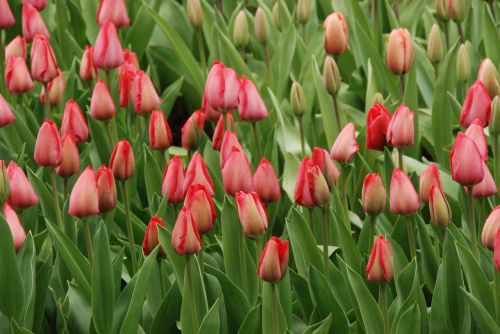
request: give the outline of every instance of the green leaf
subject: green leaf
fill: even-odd
[[[272,334],[273,332],[274,320],[272,314],[273,314],[272,309],[272,284],[280,284],[276,283],[263,282],[262,289],[262,334]],[[286,321],[285,316],[283,312],[282,305],[283,301],[279,297],[279,293],[277,293],[277,301],[278,325],[277,323],[279,333],[284,333],[286,330]],[[276,291],[278,288],[276,285]]]
[[[430,239],[429,230],[419,215],[416,218],[418,238],[420,242],[421,248],[422,256],[419,257],[419,261],[423,268],[423,272],[425,281],[431,291],[434,289],[436,279],[439,266],[439,261],[434,248]]]
[[[155,315],[149,331],[150,334],[158,334],[176,332],[176,322],[180,316],[180,310],[179,306],[182,301],[182,297],[179,289],[177,285],[172,284]]]
[[[149,145],[143,144],[144,160],[144,175],[147,195],[149,207],[150,215],[153,216],[157,210],[157,208],[153,201],[154,195],[161,194],[162,180],[162,172],[153,154],[153,153],[148,146]]]
[[[56,222],[55,209],[54,202],[50,191],[47,186],[42,179],[29,168],[27,170],[27,175],[31,185],[32,185],[39,198],[41,207],[42,207],[44,215],[50,222],[54,223]],[[47,172],[52,172],[51,170]]]
[[[248,311],[241,326],[238,331],[238,334],[260,334],[262,331],[262,319],[261,304],[258,304]]]
[[[494,64],[498,64],[500,57],[500,46],[498,42],[500,36],[494,20],[487,8],[486,4],[484,7],[483,5],[484,11],[482,23],[484,42],[484,47],[486,52],[486,56],[491,59]]]
[[[200,334],[218,334],[220,331],[219,305],[219,299],[217,299],[217,300],[205,316],[200,326],[199,333]]]
[[[482,304],[471,294],[466,291],[462,288],[462,292],[465,297],[476,322],[479,327],[482,333],[489,333],[493,334],[496,333],[500,333],[500,327],[496,323],[495,319],[491,317],[491,316]]]
[[[18,264],[20,271],[22,273],[22,281],[25,299],[23,303],[23,307],[21,321],[22,325],[27,328],[32,328],[34,316],[36,297],[36,272],[37,274],[36,265],[36,253],[35,246],[31,232],[29,232],[24,242],[22,247],[17,255],[18,259]]]
[[[180,94],[180,91],[183,85],[184,77],[181,76],[174,82],[167,87],[163,93],[161,97],[162,102],[159,109],[163,110],[167,118],[171,113],[175,102],[177,98]]]
[[[420,333],[420,311],[418,306],[419,305],[415,304],[407,310],[402,316],[400,320],[397,325],[395,333],[408,333],[408,334],[412,333],[416,334]]]
[[[158,228],[159,241],[161,245],[163,250],[164,250],[170,264],[175,275],[179,290],[182,290],[183,286],[184,279],[184,275],[185,259],[181,256],[175,252],[171,245],[171,232],[165,228],[169,227],[162,228],[162,227]]]
[[[185,272],[182,303],[181,308],[181,324],[182,332],[188,334],[197,334],[200,328],[200,322],[207,313],[208,309],[207,297],[203,280],[197,259],[191,255],[187,257],[186,261],[191,261],[191,266],[186,265]],[[192,281],[192,287],[189,283],[188,275],[191,275]],[[189,268],[191,269],[191,273],[188,272]]]
[[[294,26],[291,26],[282,33],[272,59],[272,65],[275,81],[277,81],[276,90],[276,94],[280,100],[284,98],[286,94],[286,89],[288,86],[291,67],[292,61],[295,53],[296,43],[296,30]]]

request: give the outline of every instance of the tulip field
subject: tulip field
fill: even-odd
[[[54,333],[319,334],[500,333],[500,0],[0,0],[0,334]]]

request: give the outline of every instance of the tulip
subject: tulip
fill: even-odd
[[[230,130],[226,130],[223,137],[220,152],[220,168],[222,169],[224,166],[230,154],[232,153],[233,149],[237,149],[243,151],[243,148],[240,143],[235,133],[231,132]]]
[[[202,248],[200,237],[196,227],[195,222],[191,213],[185,206],[181,211],[177,219],[174,227],[172,231],[172,236],[171,243],[174,250],[176,252],[180,255],[191,255],[196,254],[200,252]]]
[[[14,25],[16,21],[8,3],[8,0],[0,0],[0,29],[5,29],[10,27]]]
[[[402,28],[392,30],[389,39],[386,58],[388,66],[391,71],[396,74],[403,74],[407,72],[412,63],[413,53],[413,43],[409,30]]]
[[[273,282],[281,280],[285,275],[287,270],[289,257],[289,244],[288,240],[282,241],[277,237],[273,236],[267,243],[262,252],[259,263],[257,273],[262,280],[269,282]]]
[[[310,0],[298,0],[297,4],[296,15],[298,21],[302,24],[303,24],[307,23],[311,15],[312,8]]]
[[[5,100],[3,96],[0,93],[0,128],[4,127],[14,122],[16,118],[14,114],[12,112],[9,105],[8,104]]]
[[[23,0],[24,3],[28,3],[32,5],[34,7],[39,11],[41,11],[48,6],[48,1],[46,0]]]
[[[362,196],[361,200],[363,209],[367,214],[372,216],[376,216],[384,212],[386,204],[386,191],[382,179],[380,175],[375,173],[371,173],[366,175],[364,181],[362,191]]]
[[[467,8],[465,1],[466,0],[449,0],[449,9],[451,18],[456,22],[462,22],[466,16]]]
[[[57,62],[52,49],[47,38],[45,36],[38,34],[34,39],[32,44],[31,53],[31,75],[35,80],[45,84],[53,80],[59,75]]]
[[[10,43],[5,46],[5,58],[6,64],[10,57],[15,56],[22,57],[20,58],[26,59],[26,41],[24,37],[20,36],[16,36]]]
[[[491,196],[497,193],[498,190],[492,175],[487,166],[485,162],[483,162],[484,177],[482,181],[472,187],[472,193],[475,198],[481,198]]]
[[[428,37],[427,50],[427,56],[432,64],[438,64],[442,60],[444,51],[443,50],[443,46],[441,38],[441,34],[438,23],[433,23],[432,27]]]
[[[8,58],[4,77],[5,79],[6,87],[9,92],[13,94],[20,94],[25,93],[30,91],[34,89],[34,84],[32,80],[28,69],[25,60],[21,57],[14,55]]]
[[[40,34],[46,37],[46,38],[50,38],[50,35],[44,22],[43,19],[37,10],[37,9],[27,2],[23,2],[22,9],[22,30],[23,36],[27,42],[32,42],[36,35]]]
[[[203,94],[202,103],[202,108],[205,112],[207,121],[211,121],[212,122],[217,121],[222,114],[213,108],[209,105],[208,105],[205,93]],[[227,115],[232,115],[231,113],[227,113]]]
[[[312,159],[313,163],[317,165],[325,176],[327,181],[330,186],[337,183],[338,178],[340,173],[329,154],[324,148],[314,147],[312,154]]]
[[[491,122],[489,128],[489,133],[496,137],[500,134],[500,96],[496,96],[493,100],[491,104]]]
[[[257,89],[252,81],[243,76],[241,79],[241,87],[239,93],[239,99],[238,112],[242,120],[254,122],[267,118],[268,114],[268,111]]]
[[[387,142],[390,146],[399,148],[403,147],[412,146],[414,143],[414,113],[403,103],[395,112],[391,120],[388,125],[386,139],[387,137]]]
[[[390,282],[394,275],[394,269],[393,250],[391,245],[389,241],[384,238],[383,236],[379,236],[376,240],[373,246],[368,263],[366,269],[366,276],[368,281],[375,282]]]
[[[124,61],[121,44],[117,32],[116,27],[110,19],[107,19],[101,26],[93,51],[94,62],[97,67],[106,71],[108,71],[122,65]]]
[[[462,83],[467,83],[465,82],[469,81],[470,75],[470,63],[467,48],[465,44],[461,44],[458,51],[457,58],[456,68],[457,80],[458,81]]]
[[[100,0],[99,8],[98,9],[96,22],[101,26],[105,24],[108,19],[118,28],[120,28],[128,26],[130,22],[125,2],[124,0]]]
[[[262,7],[258,7],[256,12],[255,14],[254,27],[256,39],[261,43],[266,44],[268,41],[270,37],[270,30],[268,21],[266,15],[263,10]]]
[[[227,113],[225,120],[223,115],[220,115],[216,127],[214,131],[212,142],[212,149],[220,151],[221,149],[222,143],[224,136],[224,129],[227,128],[232,134],[233,130],[236,137],[237,128],[236,127],[236,122],[233,117],[231,113]],[[206,116],[208,120],[208,115],[206,115]],[[224,120],[225,122],[227,124],[224,124]]]
[[[172,145],[172,137],[171,133],[170,128],[163,112],[157,110],[152,112],[149,127],[149,139],[151,148],[158,150],[165,150]]]
[[[126,62],[121,66],[120,80],[119,85],[118,92],[120,99],[120,107],[124,108],[128,107],[130,101],[130,97],[132,86],[134,82],[137,70],[133,64]]]
[[[92,118],[96,120],[105,121],[109,120],[114,117],[116,111],[116,107],[114,103],[113,99],[109,90],[105,83],[100,79],[95,86],[93,92],[91,101],[90,112]]]
[[[147,256],[159,245],[158,230],[158,226],[165,227],[163,220],[157,216],[152,217],[147,226],[142,247],[144,255]],[[164,252],[160,245],[160,252],[163,256]]]
[[[57,174],[62,177],[67,178],[72,176],[80,171],[80,156],[78,148],[74,138],[71,134],[67,134],[63,136],[61,141],[62,145],[62,153],[63,157],[61,165],[56,169]]]
[[[440,186],[434,185],[431,186],[429,194],[429,209],[431,218],[433,223],[441,227],[444,227],[450,224],[452,215],[450,206]]]
[[[184,184],[185,176],[182,161],[178,156],[174,156],[174,157],[170,159],[165,169],[163,177],[162,186],[162,196],[168,195],[167,202],[176,204],[184,200],[185,195]]]
[[[117,192],[116,185],[114,177],[112,170],[104,165],[102,165],[98,170],[96,174],[97,180],[98,193],[99,205],[99,209],[100,213],[105,213],[110,211],[114,209],[116,205],[117,199]]]
[[[393,171],[391,180],[390,189],[390,210],[393,214],[406,215],[410,215],[418,212],[419,206],[419,197],[413,186],[412,182],[406,174],[398,168],[395,168]]]
[[[217,111],[221,111],[223,112],[232,110],[238,106],[238,99],[240,88],[240,81],[235,71],[231,68],[225,67],[222,63],[215,61],[207,77],[204,92],[206,99],[207,106],[211,107]]]
[[[49,120],[45,120],[40,129],[38,133],[37,139],[35,144],[34,155],[35,160],[40,166],[52,168],[58,167],[62,163],[63,159],[62,147],[58,131],[56,126],[53,122]]]
[[[387,109],[381,104],[377,102],[368,111],[366,123],[366,145],[367,149],[383,151],[386,144],[386,136],[389,124],[391,120],[391,115]]]
[[[69,203],[69,215],[80,218],[88,217],[96,215],[99,213],[99,198],[96,174],[89,165],[78,178],[71,192]]]
[[[4,203],[3,209],[4,216],[6,221],[8,225],[12,236],[13,242],[14,247],[16,252],[21,248],[26,238],[26,233],[20,221],[18,216],[12,207],[8,203]]]
[[[328,184],[323,175],[320,168],[307,157],[305,157],[299,167],[294,193],[294,199],[295,203],[307,208],[312,208],[317,206],[324,207],[330,203],[330,193]]]
[[[225,192],[233,197],[238,191],[249,192],[253,191],[253,185],[252,174],[249,162],[244,152],[240,149],[234,148],[232,152],[229,155],[222,169],[222,179]]]
[[[212,198],[210,194],[204,186],[200,184],[190,186],[186,194],[184,205],[191,213],[200,236],[211,231],[213,227],[217,216]]]
[[[78,143],[84,143],[88,139],[89,133],[89,129],[85,118],[80,107],[75,100],[71,99],[66,103],[63,114],[62,119],[60,132],[62,137],[68,134],[72,135]]]
[[[494,245],[494,262],[495,268],[497,272],[500,272],[500,234],[498,231],[497,233]]]
[[[62,71],[58,70],[59,75],[55,79],[48,83],[47,88],[48,86],[48,101],[51,106],[57,106],[61,102],[66,84]],[[40,98],[43,105],[45,105],[46,101],[46,94],[45,87],[42,87]]]
[[[244,10],[240,10],[235,20],[233,30],[233,40],[236,47],[246,48],[249,42],[249,38],[248,23],[246,15]]]
[[[458,132],[455,142],[452,148],[450,159],[450,167],[453,180],[465,186],[472,186],[481,182],[484,177],[483,165],[483,160],[479,151],[473,140],[471,139],[461,132]]]
[[[323,27],[325,31],[324,40],[324,47],[326,52],[331,55],[339,55],[343,54],[346,50],[348,45],[349,36],[348,32],[347,23],[343,14],[339,12],[336,12],[329,15],[325,20],[323,24]]]
[[[132,64],[135,70],[139,70],[140,68],[139,61],[136,53],[127,49],[125,49],[122,51],[124,59],[124,63]]]
[[[325,59],[323,67],[323,79],[324,85],[328,93],[333,96],[337,94],[341,87],[341,79],[339,70],[337,64],[333,58],[328,55]]]
[[[280,31],[282,30],[282,26],[281,22],[279,6],[279,1],[275,2],[272,10],[273,12],[273,21],[277,29]]]
[[[269,203],[278,202],[281,198],[280,187],[279,182],[272,165],[270,163],[266,158],[262,158],[253,176],[253,186],[254,190],[258,195],[261,200],[265,203]]]
[[[190,25],[194,28],[201,28],[203,24],[203,14],[200,2],[199,0],[188,0],[187,3],[187,14]]]
[[[450,17],[449,6],[449,0],[436,0],[436,16],[441,20],[446,22],[449,21]]]
[[[215,193],[214,185],[209,173],[205,162],[202,156],[197,152],[195,152],[192,157],[190,162],[186,170],[186,173],[184,181],[184,185],[183,190],[185,194],[191,185],[202,184],[213,197]]]
[[[488,161],[488,145],[486,137],[484,133],[483,124],[479,119],[475,119],[468,127],[465,133],[465,135],[469,138],[475,143],[478,150],[483,160]]]
[[[481,81],[484,85],[488,91],[491,99],[496,98],[494,97],[500,95],[500,77],[495,65],[493,63],[489,58],[483,60],[480,66],[477,79]]]
[[[10,188],[9,181],[7,173],[6,165],[4,160],[0,160],[0,203],[2,203],[8,199],[10,192]]]
[[[87,45],[83,54],[80,65],[80,76],[82,80],[87,81],[91,81],[98,77],[98,70],[94,62],[93,47],[88,45]]]
[[[113,172],[115,178],[119,180],[124,181],[130,178],[134,175],[135,169],[135,160],[133,151],[131,146],[129,142],[122,139],[116,145],[113,151],[111,156],[109,165]]]
[[[147,74],[142,71],[137,71],[130,92],[133,106],[136,113],[140,114],[144,114],[149,113],[158,108],[161,103],[161,99],[158,95],[151,80]]]
[[[359,150],[359,146],[356,140],[355,128],[353,123],[348,123],[342,130],[337,137],[332,147],[330,154],[331,158],[343,164],[346,164],[350,162],[354,156]]]
[[[12,206],[19,209],[23,209],[37,205],[39,201],[38,197],[23,171],[14,161],[10,161],[7,171],[8,180],[10,187],[10,194],[8,198],[8,203]]]
[[[421,201],[428,205],[429,201],[429,197],[432,186],[434,185],[441,189],[442,185],[440,179],[439,170],[436,164],[431,163],[419,176],[419,181],[420,197]]]
[[[268,226],[268,219],[265,206],[255,192],[245,193],[240,191],[236,193],[236,201],[239,219],[245,234],[252,239],[257,239],[262,235],[267,232]]]
[[[291,92],[290,94],[290,98],[291,108],[294,115],[299,117],[303,115],[305,111],[306,107],[305,105],[306,101],[304,91],[302,87],[299,82],[295,81],[292,84]]]
[[[484,127],[488,125],[490,121],[491,105],[491,99],[488,92],[486,88],[482,82],[477,80],[469,89],[466,95],[465,99],[460,116],[460,120],[462,127],[467,128],[475,119],[479,119]]]
[[[195,111],[187,120],[181,130],[182,135],[181,136],[182,147],[187,150],[191,150],[195,149],[198,145],[200,140],[203,133],[204,126],[206,117],[204,111],[201,109]]]
[[[493,251],[496,236],[500,226],[500,204],[494,208],[494,209],[490,214],[486,220],[484,224],[481,238],[483,245]]]

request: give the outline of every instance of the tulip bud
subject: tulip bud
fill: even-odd
[[[2,203],[6,201],[9,196],[10,192],[10,187],[5,162],[4,160],[0,160],[0,203]]]
[[[38,165],[45,167],[53,168],[58,167],[62,163],[63,157],[62,151],[62,147],[58,131],[56,126],[53,122],[49,120],[45,120],[40,128],[35,145],[34,154],[34,158]]]
[[[476,118],[480,120],[483,126],[488,126],[490,120],[491,108],[491,101],[490,97],[486,88],[481,81],[477,80],[469,89],[466,95],[465,99],[460,116],[460,120],[462,127],[467,128]]]
[[[100,80],[96,83],[94,88],[92,96],[90,109],[90,113],[93,119],[102,121],[106,121],[114,117],[116,111],[116,107],[113,100],[109,90],[104,81]]]
[[[127,49],[125,49],[122,51],[124,59],[124,63],[127,63],[132,65],[135,69],[135,70],[139,70],[140,68],[139,61],[136,53]]]
[[[120,80],[119,85],[118,92],[120,99],[120,106],[123,108],[127,108],[129,104],[132,87],[133,83],[134,83],[137,70],[134,65],[126,62],[121,66],[120,75]]]
[[[264,44],[266,44],[268,41],[270,37],[270,30],[268,21],[263,9],[259,7],[256,12],[255,17],[255,29],[256,39],[260,42]]]
[[[38,197],[23,171],[14,161],[10,161],[7,171],[8,180],[10,187],[10,194],[8,198],[8,203],[12,206],[19,209],[23,209],[37,205],[39,201]]]
[[[247,121],[251,122],[255,122],[263,119],[268,117],[268,111],[257,89],[252,81],[243,76],[241,79],[241,86],[239,94],[239,99],[238,112],[241,119]]]
[[[7,64],[7,62],[11,56],[17,56],[26,59],[26,40],[21,36],[16,36],[10,43],[6,45],[5,50],[5,60]]]
[[[211,196],[214,196],[215,190],[214,185],[209,173],[205,162],[202,156],[197,152],[195,152],[192,157],[190,162],[187,168],[184,183],[184,194],[188,190],[191,185],[202,184],[207,190]]]
[[[267,232],[268,226],[268,219],[265,206],[255,192],[245,193],[240,191],[236,193],[236,201],[239,219],[241,225],[245,234],[250,238],[257,239],[262,235]]]
[[[196,185],[190,186],[187,192],[184,205],[191,213],[200,236],[211,231],[214,225],[217,216],[212,197],[203,185],[198,184]]]
[[[155,150],[165,150],[172,145],[172,137],[171,133],[170,128],[163,112],[157,110],[152,112],[149,127],[149,139],[151,148]]]
[[[332,147],[330,154],[331,158],[343,164],[348,164],[359,150],[359,146],[356,139],[355,128],[353,123],[348,123],[342,130],[337,137]]]
[[[420,175],[419,178],[420,197],[421,201],[428,205],[430,193],[432,186],[437,186],[435,187],[441,188],[442,186],[439,173],[439,170],[436,164],[431,163]]]
[[[222,63],[215,61],[207,77],[204,90],[207,105],[216,110],[217,111],[229,111],[237,107],[240,88],[240,81],[235,71],[231,68],[225,67]]]
[[[340,173],[330,156],[328,152],[324,149],[319,147],[314,147],[312,154],[312,159],[313,163],[317,165],[325,176],[328,183],[330,187],[337,183],[337,180],[340,174]]]
[[[367,214],[372,216],[376,216],[384,212],[386,204],[386,191],[382,179],[380,175],[375,173],[367,174],[364,180],[362,191],[362,205],[364,210]]]
[[[496,236],[498,232],[500,225],[500,205],[495,207],[486,220],[483,227],[482,235],[481,239],[484,246],[485,247],[493,251]]]
[[[493,100],[491,104],[491,122],[489,128],[490,133],[495,136],[499,135],[500,133],[500,97],[496,96]]]
[[[107,19],[101,26],[93,51],[94,62],[97,67],[106,71],[116,68],[124,63],[124,59],[121,44],[117,32],[116,27],[110,19]]]
[[[89,129],[85,118],[79,105],[71,98],[66,104],[63,114],[62,119],[60,132],[62,136],[69,134],[73,136],[75,140],[79,143],[84,143],[87,139],[89,135]]]
[[[473,140],[468,137],[463,133],[459,132],[452,148],[450,159],[450,167],[453,180],[465,186],[471,186],[480,183],[484,177],[483,165],[482,167],[483,160],[479,151]]]
[[[222,179],[225,192],[233,197],[238,191],[249,192],[253,191],[253,185],[252,174],[249,162],[244,152],[236,148],[235,147],[229,155],[222,169]]]
[[[8,0],[0,0],[0,29],[5,29],[10,27],[14,25],[16,21],[8,3]]]
[[[387,49],[387,53],[386,58],[388,66],[391,71],[396,74],[403,74],[407,72],[412,63],[413,55],[413,41],[410,34],[408,30],[403,28],[395,29],[390,33]]]
[[[184,200],[184,196],[185,192],[184,187],[184,182],[185,178],[184,169],[182,161],[178,156],[174,156],[168,162],[164,172],[162,184],[162,196],[167,196],[167,202],[176,204]]]
[[[161,103],[161,99],[158,95],[151,80],[147,74],[142,71],[137,71],[135,78],[132,85],[131,92],[132,103],[136,113],[141,114],[149,113],[157,108]]]
[[[429,209],[431,218],[433,223],[441,227],[445,227],[451,223],[452,214],[451,209],[445,195],[440,187],[436,185],[432,185],[429,194]]]
[[[274,5],[272,10],[273,12],[273,21],[278,31],[280,31],[282,30],[282,26],[281,21],[279,10],[279,1],[281,0],[278,0]]]
[[[99,8],[98,9],[96,22],[101,26],[105,24],[108,19],[118,28],[120,28],[128,26],[130,22],[125,2],[124,0],[100,0]]]
[[[289,241],[287,240],[282,242],[278,237],[273,236],[267,243],[262,252],[259,263],[257,273],[260,278],[264,281],[273,282],[283,279],[287,271],[289,256]]]
[[[376,150],[384,150],[386,143],[386,136],[389,125],[392,117],[390,113],[383,105],[376,101],[375,103],[368,112],[367,117],[366,124],[366,145],[367,149]]]
[[[187,14],[190,25],[194,28],[201,28],[203,24],[203,12],[201,7],[200,0],[188,0],[187,3]]]
[[[102,165],[98,170],[96,175],[97,179],[98,194],[99,204],[99,209],[100,213],[105,213],[110,211],[114,209],[116,205],[117,199],[117,192],[116,185],[114,177],[112,170],[104,165]]]
[[[4,127],[14,122],[15,120],[16,119],[9,106],[2,95],[0,93],[0,128]]]
[[[498,231],[497,233],[494,245],[494,262],[495,268],[497,272],[500,272],[500,234]]]
[[[370,256],[367,266],[366,270],[366,274],[368,281],[375,282],[390,282],[394,275],[394,269],[393,250],[391,245],[389,241],[384,238],[383,236],[379,236],[375,241]]]
[[[181,135],[182,147],[188,150],[194,150],[198,145],[202,136],[206,117],[204,111],[201,109],[195,111],[186,121],[184,125],[181,130]]]
[[[34,88],[34,84],[32,80],[25,61],[22,57],[16,56],[12,56],[8,58],[5,72],[4,76],[7,90],[13,94],[20,94],[25,93],[30,91]]]
[[[482,181],[472,187],[472,193],[475,198],[482,198],[494,195],[498,192],[495,182],[485,162],[483,160],[483,165],[484,177]]]
[[[336,12],[329,15],[325,20],[323,26],[325,32],[324,39],[324,47],[326,52],[331,55],[340,55],[344,53],[347,48],[349,36],[348,31],[347,24],[345,18],[342,13]]]
[[[437,64],[442,60],[443,56],[443,47],[441,37],[441,33],[438,24],[434,23],[432,27],[428,37],[427,50],[427,56],[432,64]]]
[[[57,174],[62,177],[67,178],[72,176],[80,171],[80,156],[77,144],[71,134],[67,134],[63,136],[61,141],[62,145],[62,155],[63,157],[61,165],[56,169]]]
[[[69,215],[80,218],[93,216],[99,214],[99,197],[96,174],[89,165],[78,178],[71,192],[69,203]]]
[[[21,248],[26,238],[26,233],[20,221],[18,216],[8,203],[4,203],[3,208],[3,213],[6,221],[7,221],[12,236],[13,242],[14,247],[16,252]]]
[[[272,166],[266,158],[262,158],[253,176],[253,186],[254,190],[258,195],[261,200],[265,203],[270,203],[279,201],[281,199],[280,186],[274,170]]]
[[[390,210],[393,214],[406,215],[410,215],[418,212],[419,208],[419,197],[413,186],[412,182],[406,174],[398,168],[395,168],[393,171],[391,180],[390,189]]]
[[[224,128],[226,127],[230,132],[234,131],[234,132],[236,136],[236,123],[231,113],[227,113],[226,118],[226,126],[224,124],[224,116],[220,115],[213,135],[212,144],[213,149],[218,151],[221,150],[222,143],[224,135]]]
[[[64,92],[66,85],[62,72],[58,69],[58,75],[55,79],[48,83],[48,99],[49,103],[52,107],[56,106],[61,102]],[[46,96],[45,87],[42,87],[40,98],[43,105],[45,105],[46,101]]]
[[[295,81],[294,81],[292,85],[290,99],[291,106],[293,114],[299,117],[303,115],[305,111],[305,105],[306,101],[304,92],[302,87],[299,82]]]
[[[465,133],[466,136],[473,140],[482,158],[486,161],[488,160],[488,145],[486,137],[484,133],[483,125],[479,119],[475,119],[468,127]]]
[[[488,91],[491,98],[492,99],[500,95],[500,77],[498,72],[495,66],[489,58],[485,58],[482,62],[478,72],[478,76],[477,79],[481,81],[484,85]]]
[[[40,34],[46,37],[46,38],[50,38],[50,35],[44,22],[43,19],[37,10],[37,9],[27,2],[23,2],[22,9],[22,30],[23,36],[28,42],[32,42],[36,35]]]
[[[200,237],[198,232],[192,215],[190,211],[185,207],[183,207],[177,219],[174,227],[172,232],[172,236],[171,243],[174,250],[180,255],[191,255],[196,254],[200,252],[202,248]]]
[[[449,21],[450,17],[451,13],[450,15],[448,0],[436,0],[436,17],[441,20],[444,21]]]
[[[217,121],[222,114],[209,105],[208,105],[205,92],[204,94],[203,92],[202,103],[202,108],[205,112],[207,121],[213,122]],[[225,114],[229,115],[232,113],[227,113]]]
[[[297,19],[299,23],[303,24],[307,23],[311,15],[311,11],[312,9],[310,0],[298,0],[296,9],[296,13]]]
[[[220,168],[222,169],[224,166],[230,154],[232,153],[233,149],[237,149],[243,151],[243,148],[239,142],[239,141],[235,133],[234,133],[229,130],[227,130],[224,135],[222,141],[220,153]]]
[[[94,62],[93,47],[87,45],[83,54],[80,65],[80,76],[82,80],[87,81],[91,81],[98,77],[98,70]]]
[[[37,35],[33,41],[31,51],[31,76],[37,81],[43,83],[47,83],[55,79],[59,75],[57,62],[52,49],[46,37],[42,35]]]
[[[412,146],[414,143],[414,113],[403,103],[395,112],[391,120],[388,125],[386,139],[387,137],[387,142],[390,146],[399,148],[404,147]]]
[[[48,6],[47,0],[23,0],[23,2],[31,4],[34,7],[39,11],[41,11]]]
[[[111,156],[109,165],[113,172],[115,178],[119,180],[124,181],[130,178],[134,175],[135,171],[135,160],[133,151],[131,146],[129,142],[123,139],[116,144]]]
[[[249,42],[249,33],[248,28],[249,30],[247,18],[244,10],[241,10],[238,14],[235,20],[233,28],[233,40],[236,47],[246,48]]]
[[[467,6],[465,2],[465,0],[449,0],[449,5],[450,15],[452,19],[456,22],[462,22],[464,19],[466,15],[467,11]]]
[[[158,226],[165,227],[163,220],[157,216],[152,217],[147,226],[143,242],[143,247],[142,245],[144,255],[147,256],[159,245],[158,230]],[[160,251],[159,255],[164,257],[164,250],[160,247]]]
[[[323,70],[323,79],[325,87],[328,93],[333,96],[337,94],[340,89],[341,85],[340,73],[337,65],[335,61],[332,57],[328,56],[325,59]]]
[[[324,207],[330,203],[330,192],[327,181],[325,179],[319,167],[306,157],[305,157],[299,167],[294,193],[294,202],[297,204],[307,208],[312,208],[317,206]]]
[[[461,44],[461,45],[458,51],[457,58],[456,69],[457,81],[464,83],[468,81],[470,77],[470,65],[467,48],[465,44]]]

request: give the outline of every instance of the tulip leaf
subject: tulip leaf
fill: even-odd
[[[237,333],[240,334],[257,334],[261,333],[262,329],[262,319],[261,304],[258,304],[248,311],[244,320],[239,329]]]
[[[182,301],[182,297],[179,289],[177,285],[173,284],[168,291],[162,302],[155,315],[149,331],[150,334],[155,334],[168,333],[172,332],[176,330],[176,322],[180,315],[180,310],[179,306]]]
[[[333,315],[331,313],[329,316],[321,321],[306,328],[306,330],[302,333],[305,334],[325,334],[330,332],[331,331],[332,319]]]
[[[183,295],[181,309],[181,317],[180,319],[182,332],[188,334],[194,334],[198,333],[202,321],[208,310],[207,299],[205,289],[205,287],[198,262],[194,255],[189,255],[186,259],[186,266],[184,274],[184,280]],[[192,286],[190,286],[189,275],[191,276],[192,282]],[[189,267],[187,261],[191,262]],[[190,268],[191,273],[187,272]]]
[[[397,325],[395,333],[412,333],[416,334],[420,333],[420,312],[419,308],[417,304],[413,304],[412,306],[405,311]]]
[[[153,216],[157,210],[156,204],[155,206],[153,202],[154,195],[161,194],[162,188],[162,176],[163,174],[157,161],[153,155],[153,153],[147,145],[143,143],[144,161],[145,161],[144,168],[144,176],[146,188],[147,195],[148,199],[150,215]],[[160,153],[163,154],[163,152]]]
[[[36,174],[29,168],[27,168],[27,174],[29,181],[39,198],[39,203],[43,210],[44,215],[50,222],[54,223],[56,222],[55,209],[54,202],[52,197],[51,192],[40,176]],[[48,171],[49,173],[54,171]]]
[[[31,233],[29,233],[17,255],[19,268],[22,275],[22,280],[24,295],[26,299],[23,304],[22,319],[21,324],[28,329],[33,327],[34,314],[36,303],[36,282],[37,278],[36,276],[37,272],[36,263],[36,251],[34,241]]]
[[[482,25],[484,41],[484,45],[487,57],[491,59],[494,64],[498,64],[500,60],[500,46],[498,42],[500,35],[497,27],[495,23],[495,19],[493,18],[485,5],[483,6],[484,10]]]
[[[262,289],[262,334],[273,334],[273,326],[276,325],[280,331],[277,332],[282,333],[286,332],[287,325],[285,317],[282,306],[283,302],[279,297],[279,293],[276,292],[277,296],[277,309],[278,323],[276,324],[272,316],[273,312],[272,311],[272,288],[273,284],[279,285],[279,282],[263,282]],[[276,291],[279,288],[276,285]]]
[[[220,303],[218,298],[203,319],[201,323],[200,328],[198,334],[216,334],[220,333],[220,328],[219,307]]]
[[[419,262],[422,266],[422,270],[425,282],[431,291],[433,290],[435,285],[435,281],[437,274],[439,266],[439,261],[434,248],[431,241],[430,236],[431,231],[430,226],[425,224],[420,216],[416,216],[415,219],[417,227],[418,238],[422,255],[420,257],[421,260]],[[435,237],[437,238],[437,234]]]
[[[159,241],[163,250],[165,251],[168,261],[172,267],[172,269],[175,275],[179,290],[182,290],[184,279],[184,275],[185,259],[181,256],[176,253],[171,245],[171,231],[169,230],[169,226],[165,227],[158,227],[158,233]]]
[[[489,313],[483,304],[478,300],[470,293],[466,291],[462,287],[461,291],[465,297],[466,300],[481,332],[482,333],[490,333],[492,334],[500,332],[500,328],[497,324],[495,320]]]

